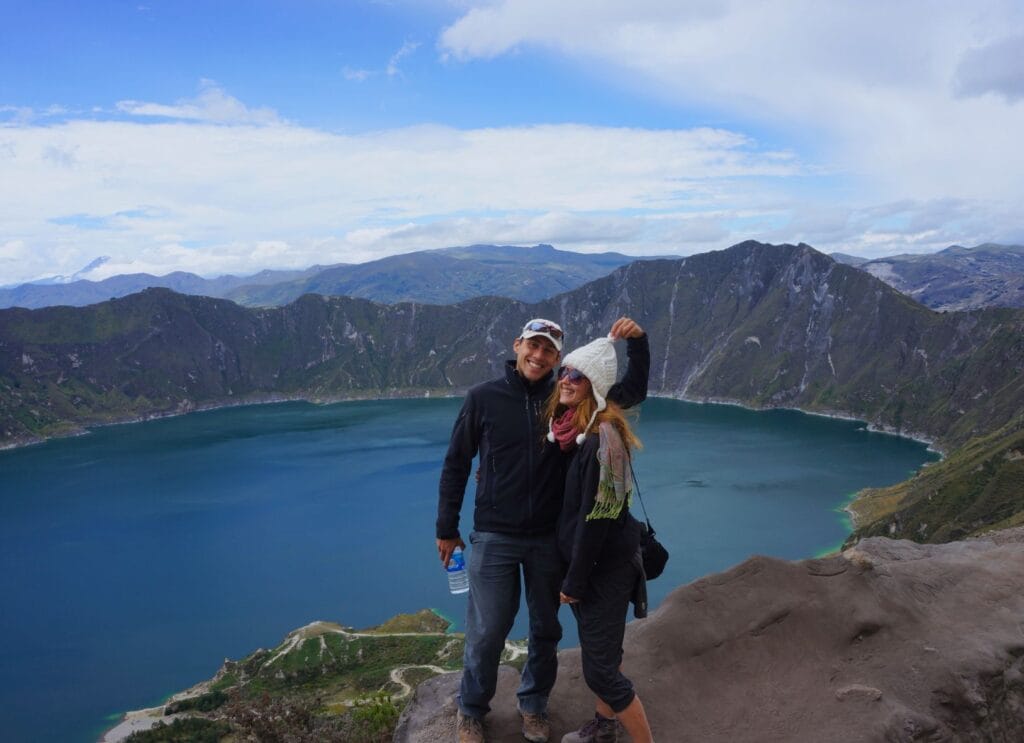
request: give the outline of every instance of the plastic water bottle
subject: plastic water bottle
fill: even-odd
[[[460,594],[468,592],[469,588],[468,576],[465,567],[465,562],[463,553],[461,548],[456,547],[446,567],[450,591],[453,594]]]

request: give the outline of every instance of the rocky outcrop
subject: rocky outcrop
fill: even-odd
[[[674,591],[648,619],[631,622],[626,631],[624,670],[635,681],[658,741],[742,742],[997,741],[1024,741],[1024,528],[980,539],[931,546],[873,537],[835,557],[793,563],[757,556],[726,572],[709,576]],[[451,730],[458,674],[449,674],[422,685],[400,722],[395,743],[434,742],[438,730]],[[578,649],[561,651],[559,680],[550,701],[555,740],[593,714],[592,699],[582,679]],[[514,671],[507,670],[489,724],[489,741],[520,741],[514,707]]]
[[[932,309],[944,311],[959,311],[990,307],[1024,307],[1024,246],[1012,245],[984,244],[971,248],[953,246],[933,254],[899,255],[851,264],[857,266]]]

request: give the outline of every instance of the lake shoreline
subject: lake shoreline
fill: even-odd
[[[463,389],[404,388],[390,391],[386,394],[348,395],[308,395],[300,393],[292,395],[279,394],[259,395],[246,398],[228,399],[196,404],[186,400],[175,409],[73,426],[66,431],[44,436],[33,436],[18,438],[0,445],[0,452],[38,445],[51,440],[87,435],[93,429],[179,417],[193,413],[247,406],[268,405],[291,402],[305,402],[315,405],[328,405],[349,402],[412,399],[446,399],[464,396],[467,390]],[[929,450],[945,458],[947,451],[937,446],[935,438],[923,432],[902,431],[889,426],[879,425],[843,411],[811,410],[789,406],[776,406],[758,407],[730,398],[693,398],[683,395],[649,392],[648,397],[674,400],[701,405],[724,405],[757,412],[788,410],[819,417],[863,423],[867,431],[909,439],[926,444]]]
[[[292,402],[304,402],[316,405],[328,405],[348,402],[397,400],[404,399],[427,399],[459,397],[465,394],[465,390],[448,394],[432,394],[434,390],[396,390],[393,394],[318,396],[302,395],[263,395],[241,398],[221,400],[199,404],[186,401],[175,409],[82,424],[45,436],[33,436],[18,438],[0,445],[0,452],[35,446],[49,441],[88,435],[95,429],[181,417],[194,413],[251,406],[270,405]]]
[[[175,410],[158,412],[79,427],[67,432],[45,437],[33,437],[0,445],[0,452],[38,445],[51,440],[89,435],[92,429],[131,424],[178,417],[195,413],[249,406],[270,405],[291,402],[304,402],[314,405],[329,405],[350,402],[414,399],[447,399],[464,396],[467,390],[437,389],[394,389],[387,394],[312,396],[302,394],[290,395],[264,395],[241,399],[224,400],[200,404],[182,404]],[[715,405],[730,406],[754,412],[765,412],[775,410],[786,410],[823,418],[863,423],[867,432],[904,438],[925,444],[928,451],[939,455],[939,462],[946,457],[947,451],[936,444],[936,439],[922,432],[901,431],[889,426],[879,425],[843,411],[811,410],[788,406],[756,407],[732,398],[691,398],[684,395],[657,393],[649,393],[647,397],[674,400],[700,405]],[[852,496],[842,509],[846,513],[851,525],[851,533],[861,526],[854,505],[861,495],[863,489]]]

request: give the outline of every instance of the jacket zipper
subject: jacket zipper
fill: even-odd
[[[535,430],[531,406],[530,393],[528,388],[525,394],[526,415],[528,431],[527,432],[527,471],[528,477],[527,481],[528,487],[527,496],[528,514],[528,518],[532,525],[533,513],[533,497],[534,489],[532,480],[534,451],[533,448],[533,438]]]

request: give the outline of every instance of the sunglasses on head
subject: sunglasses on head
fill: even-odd
[[[553,338],[560,339],[563,337],[563,332],[561,328],[555,324],[539,321],[531,321],[524,327],[524,331],[549,333]]]
[[[588,379],[583,373],[576,369],[568,367],[560,367],[557,379],[567,381],[571,384],[577,385]]]

